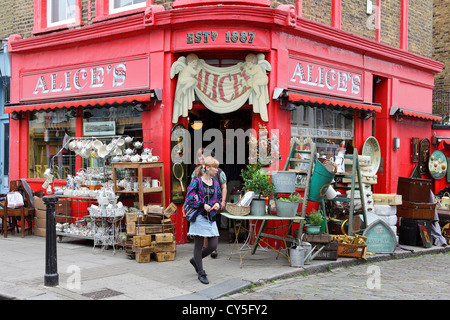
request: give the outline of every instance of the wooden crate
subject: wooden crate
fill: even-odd
[[[170,203],[168,207],[164,210],[164,216],[168,218],[169,217],[175,213],[177,209],[177,207],[174,203]]]
[[[175,252],[176,250],[176,241],[175,241],[168,243],[158,243],[155,241],[152,242],[152,247],[155,253],[162,252]]]
[[[132,235],[136,234],[136,223],[134,222],[129,222],[131,223],[127,223],[126,228],[126,230],[127,234]]]
[[[337,260],[338,256],[338,242],[337,240],[333,240],[326,244],[321,243],[325,246],[324,247],[315,257],[314,260]],[[318,243],[311,243],[313,247]]]
[[[132,247],[132,251],[136,253],[137,254],[148,254],[153,253],[155,248],[154,247],[152,244],[151,246],[147,246],[143,247],[135,246]]]
[[[169,261],[173,261],[175,258],[175,252],[157,252],[159,253],[154,253],[156,261],[160,262]]]
[[[147,263],[151,261],[151,254],[149,253],[144,254],[136,253],[135,258],[138,263]]]
[[[126,222],[127,224],[130,223],[134,222],[135,224],[137,221],[137,213],[133,212],[135,213],[127,213],[126,216]]]
[[[307,234],[307,232],[304,236],[303,240],[307,242],[314,243],[316,244],[319,243],[323,244],[331,242],[331,237],[330,235],[326,233],[314,234]]]
[[[403,200],[403,204],[397,207],[397,216],[403,218],[414,219],[429,220],[434,219],[435,214],[435,210],[436,204],[434,203],[424,203],[414,202]]]
[[[133,239],[133,246],[141,247],[150,246],[152,240],[150,235],[141,235],[137,236],[134,236]]]
[[[359,245],[353,244],[339,243],[338,246],[338,256],[342,257],[363,258],[365,259],[366,249],[367,251],[367,245]]]
[[[138,226],[140,225],[136,226],[136,235],[145,235],[146,233],[146,227],[144,226]]]
[[[174,240],[174,235],[171,233],[159,233],[154,235],[156,243],[172,243]]]

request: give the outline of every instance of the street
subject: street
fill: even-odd
[[[302,275],[286,279],[273,281],[264,285],[251,288],[245,291],[222,298],[224,300],[289,300],[293,299],[308,300],[414,300],[450,300],[450,277],[448,273],[448,267],[450,263],[450,253],[443,254],[434,254],[408,258],[362,264],[346,268],[337,268],[328,272],[309,275]]]

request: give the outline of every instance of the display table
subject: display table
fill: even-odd
[[[286,242],[290,242],[295,241],[293,237],[288,235],[290,229],[293,222],[303,220],[304,218],[296,216],[292,217],[281,217],[273,215],[257,216],[250,215],[242,216],[234,215],[227,212],[221,212],[221,215],[233,221],[233,227],[235,235],[235,239],[229,259],[232,257],[235,248],[237,245],[240,261],[240,266],[242,269],[244,257],[250,252],[254,254],[260,242],[264,242],[268,247],[287,258],[290,263],[288,254],[281,253],[281,249],[276,249],[264,240],[262,239],[263,237],[275,239],[283,241],[286,247]],[[239,246],[238,241],[239,231],[243,229],[252,234],[256,240],[252,247],[243,254]],[[269,221],[279,221],[282,225],[274,229],[287,228],[287,231],[281,236],[264,233],[268,228],[266,223]],[[251,228],[247,229],[241,224],[235,223],[238,221],[251,220],[260,220],[262,223],[258,233],[256,234]],[[288,222],[288,224],[284,226],[283,222]]]

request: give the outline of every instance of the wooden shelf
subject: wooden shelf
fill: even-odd
[[[112,162],[113,187],[116,194],[130,194],[138,196],[139,204],[139,210],[143,211],[144,203],[144,194],[159,193],[161,194],[161,206],[165,208],[165,199],[164,176],[164,164],[161,160],[157,162]],[[138,181],[138,191],[132,191],[118,190],[117,185],[117,177],[116,170],[118,169],[133,169],[137,171]],[[160,176],[159,179],[160,183],[160,187],[143,188],[143,169],[149,168],[159,168],[160,172]]]

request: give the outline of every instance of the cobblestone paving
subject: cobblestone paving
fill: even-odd
[[[225,300],[287,300],[291,299],[314,300],[337,300],[341,299],[352,300],[446,300],[450,299],[450,277],[449,272],[450,268],[450,253],[419,256],[417,257],[362,264],[346,268],[333,269],[330,272],[299,276],[292,278],[275,281],[223,298]]]

